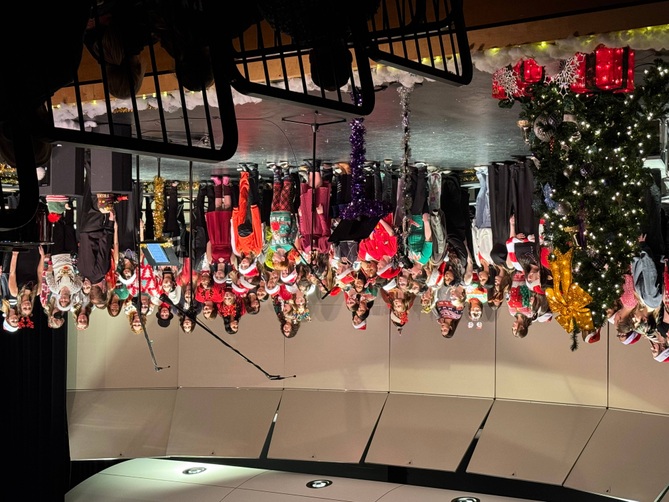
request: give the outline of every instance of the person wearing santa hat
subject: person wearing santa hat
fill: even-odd
[[[627,345],[631,345],[636,343],[640,340],[642,336],[639,332],[633,330],[626,333],[617,332],[617,337],[622,344]]]
[[[653,339],[648,339],[651,347],[651,352],[654,360],[658,362],[669,362],[669,341],[666,336],[662,335],[658,333],[658,335]]]
[[[392,225],[393,214],[390,213],[378,222],[368,237],[362,239],[358,245],[358,260],[372,260],[378,262],[394,257],[397,253],[398,248],[396,232]]]
[[[252,261],[262,252],[264,243],[259,191],[258,190],[258,172],[257,165],[242,164],[242,169],[239,182],[239,195],[237,204],[232,211],[232,245],[234,255],[243,258],[248,256]]]
[[[366,319],[364,319],[360,318],[357,314],[353,314],[352,322],[354,329],[359,330],[366,330],[367,326],[367,322]]]

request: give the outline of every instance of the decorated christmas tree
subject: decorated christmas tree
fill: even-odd
[[[572,351],[577,348],[578,334],[601,327],[606,319],[606,312],[622,294],[623,275],[630,272],[630,263],[640,252],[639,237],[646,222],[645,197],[653,182],[650,170],[644,167],[645,159],[659,151],[659,121],[669,113],[669,64],[658,59],[644,71],[644,81],[633,86],[633,58],[627,49],[601,49],[605,54],[579,54],[564,62],[558,75],[546,77],[532,63],[504,69],[505,75],[497,74],[498,82],[505,91],[499,106],[511,106],[518,101],[521,106],[519,125],[525,128],[534,162],[534,173],[537,184],[535,210],[545,221],[545,236],[553,247],[552,268],[557,274],[553,302],[558,301],[557,321],[572,335]],[[601,66],[608,63],[610,72]]]

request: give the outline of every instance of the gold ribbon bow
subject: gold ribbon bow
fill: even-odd
[[[559,250],[554,250],[555,259],[550,261],[554,287],[546,289],[546,296],[550,307],[560,325],[569,333],[573,333],[577,326],[580,331],[594,331],[591,310],[585,307],[592,301],[592,297],[576,283],[572,283],[572,259],[573,249],[571,249],[563,254]]]

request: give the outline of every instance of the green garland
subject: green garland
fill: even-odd
[[[565,91],[554,84],[535,84],[530,91],[531,97],[519,98],[522,107],[520,118],[530,123],[530,150],[537,161],[533,170],[537,184],[534,209],[545,219],[546,237],[556,249],[564,251],[570,247],[574,248],[574,280],[593,297],[590,307],[595,327],[603,326],[607,310],[622,293],[623,275],[629,273],[631,261],[639,252],[638,236],[645,221],[644,196],[652,181],[649,170],[644,167],[644,158],[659,154],[659,118],[669,113],[669,64],[659,59],[645,71],[644,82],[631,94],[602,93],[580,94]],[[513,101],[505,100],[499,104],[503,107],[513,106]],[[574,339],[579,327],[572,335]]]

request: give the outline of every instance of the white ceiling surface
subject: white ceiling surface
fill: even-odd
[[[131,501],[181,502],[187,499],[202,502],[277,502],[401,502],[419,500],[423,502],[442,502],[456,497],[475,496],[483,502],[512,502],[520,500],[501,496],[411,486],[382,482],[333,477],[327,477],[333,484],[321,489],[312,489],[305,486],[311,481],[324,478],[313,475],[220,465],[158,459],[134,459],[113,466],[89,478],[66,494],[65,502],[87,502],[93,499],[97,502]],[[189,476],[183,473],[188,468],[206,467],[206,471]]]

